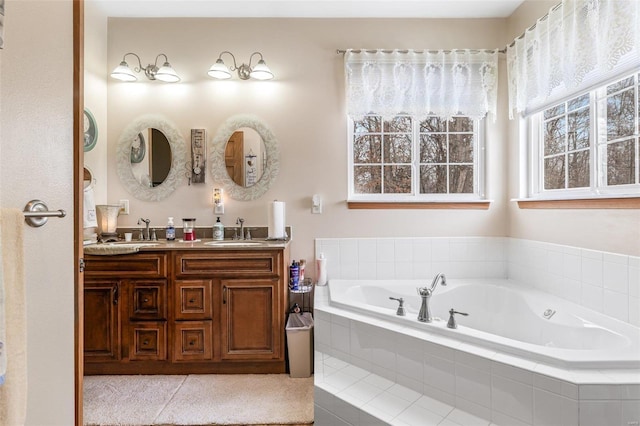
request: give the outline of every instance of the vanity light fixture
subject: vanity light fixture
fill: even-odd
[[[116,79],[127,82],[132,82],[138,79],[134,72],[138,73],[143,71],[149,80],[158,80],[171,83],[180,81],[180,78],[170,64],[166,55],[163,53],[158,54],[154,64],[150,64],[145,67],[142,66],[141,59],[137,54],[129,52],[124,55],[121,63],[112,71],[111,76]],[[125,59],[128,55],[132,55],[137,58],[139,65],[131,70],[131,69]],[[162,66],[158,68],[158,60],[162,55],[165,60]]]
[[[252,53],[248,65],[244,63],[238,66],[234,55],[228,51],[223,51],[219,56],[215,63],[211,67],[208,72],[208,76],[218,79],[228,79],[232,77],[232,71],[237,71],[238,77],[242,80],[247,80],[251,78],[259,80],[269,80],[273,78],[273,74],[266,64],[261,53],[257,52]],[[231,56],[233,60],[233,66],[230,68],[223,62],[222,57],[225,53]],[[252,59],[255,55],[259,55],[260,58],[255,66],[251,67]]]

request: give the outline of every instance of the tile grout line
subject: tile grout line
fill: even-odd
[[[149,424],[155,425],[160,424],[156,422],[163,412],[172,401],[187,379],[189,375],[185,375],[184,378],[181,383],[177,386],[175,390],[168,399],[167,401],[158,412],[152,420],[152,421],[153,422]]]

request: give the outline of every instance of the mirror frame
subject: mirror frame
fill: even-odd
[[[185,141],[177,127],[165,118],[158,115],[144,115],[133,120],[122,132],[117,145],[116,154],[117,173],[123,186],[137,199],[144,201],[160,201],[168,197],[180,183],[185,162],[186,154]],[[147,187],[138,182],[133,173],[130,160],[132,143],[137,134],[148,128],[154,128],[163,132],[167,138],[171,149],[172,157],[171,168],[165,180],[160,185],[153,187]]]
[[[226,120],[217,132],[212,141],[210,152],[211,173],[214,182],[218,182],[222,185],[226,195],[235,200],[248,201],[260,198],[274,183],[279,171],[279,152],[278,141],[266,123],[255,115],[242,114],[233,116]],[[225,163],[225,151],[227,142],[234,132],[243,127],[253,128],[261,137],[266,149],[266,163],[261,178],[253,185],[249,187],[244,187],[237,184],[228,176]]]

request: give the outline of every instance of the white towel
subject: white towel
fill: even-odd
[[[6,355],[6,318],[5,311],[6,311],[4,283],[2,249],[2,222],[0,219],[0,386],[4,384],[5,380],[7,356]]]
[[[6,343],[3,347],[7,360],[5,378],[5,382],[0,388],[0,424],[7,425],[21,425],[25,423],[27,408],[27,340],[26,317],[26,298],[24,276],[24,255],[23,230],[26,226],[23,213],[17,209],[0,209],[0,247],[2,271],[1,277],[4,284],[4,306],[0,309],[4,312],[6,329]]]
[[[95,205],[93,188],[94,187],[90,186],[84,189],[83,222],[83,228],[97,227],[96,205]]]

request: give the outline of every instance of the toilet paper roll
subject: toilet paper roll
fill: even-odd
[[[268,211],[268,238],[273,239],[282,239],[286,237],[285,228],[285,202],[275,201],[270,204]]]

